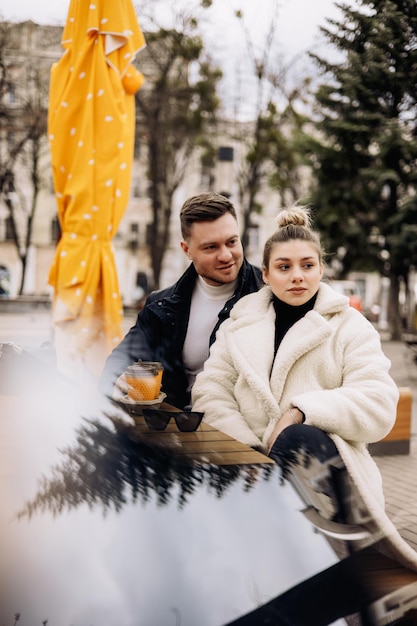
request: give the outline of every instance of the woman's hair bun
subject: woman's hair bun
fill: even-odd
[[[312,221],[311,220],[310,211],[309,207],[305,206],[294,206],[289,208],[281,210],[276,219],[277,227],[280,229],[290,225],[299,226],[305,227],[310,229]]]

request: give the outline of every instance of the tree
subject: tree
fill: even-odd
[[[338,61],[334,62],[312,55],[322,70],[323,80],[315,93],[316,135],[310,144],[310,155],[315,177],[315,188],[310,199],[316,207],[317,224],[324,235],[327,248],[342,251],[344,275],[353,270],[376,270],[390,278],[390,300],[388,316],[392,338],[400,339],[401,331],[398,294],[401,281],[407,286],[410,267],[417,262],[417,7],[415,0],[360,0],[358,9],[340,5],[343,21],[329,20],[329,27],[321,29],[327,39],[338,51]]]
[[[23,37],[27,36],[25,29],[40,28],[31,23],[13,24],[0,22],[0,97],[2,104],[0,110],[0,131],[4,140],[0,160],[0,197],[8,209],[10,230],[22,268],[19,295],[23,294],[29,249],[32,241],[33,225],[40,191],[43,184],[43,170],[47,162],[47,108],[50,60],[44,63],[31,64],[26,51],[19,50]],[[49,37],[42,39],[42,33],[37,34],[45,47],[57,46],[57,31],[61,36],[61,28],[56,31],[48,30]],[[22,82],[22,71],[28,79]],[[11,105],[5,104],[11,100]]]
[[[25,130],[20,141],[21,149],[18,153],[18,157],[13,164],[13,156],[7,164],[13,167],[5,169],[1,187],[1,193],[5,203],[9,210],[9,216],[13,237],[18,255],[22,264],[22,268],[19,295],[23,294],[28,257],[28,254],[32,239],[33,225],[42,181],[41,172],[42,154],[46,149],[47,111],[45,106],[35,95],[35,99],[27,102],[24,107],[23,114],[19,120],[19,124],[23,122]],[[23,165],[31,182],[29,194],[24,194],[20,188],[15,170],[19,165]]]
[[[245,157],[239,172],[238,183],[243,225],[242,241],[244,246],[248,243],[248,232],[252,224],[252,215],[262,211],[262,206],[259,201],[259,194],[263,185],[267,184],[278,192],[282,203],[296,201],[300,195],[301,185],[299,177],[300,155],[297,143],[305,121],[304,116],[296,112],[296,104],[301,101],[303,88],[296,87],[292,89],[287,88],[287,73],[291,65],[291,61],[286,68],[276,55],[277,23],[279,11],[279,2],[273,0],[269,29],[260,50],[256,48],[244,20],[244,14],[240,11],[236,11],[236,16],[240,21],[244,31],[247,53],[246,63],[252,68],[254,80],[254,98],[253,121],[244,126],[244,132],[238,138],[245,148]]]
[[[140,68],[146,79],[145,86],[137,93],[137,142],[147,144],[149,192],[152,208],[152,221],[150,225],[148,241],[153,272],[154,287],[158,287],[165,252],[169,243],[173,194],[183,180],[190,159],[197,146],[207,141],[206,131],[215,121],[215,116],[219,103],[216,93],[216,85],[221,76],[221,71],[215,67],[205,53],[202,37],[197,32],[197,19],[183,12],[182,24],[175,28],[159,28],[155,31],[146,33],[147,49],[139,56]]]
[[[259,480],[270,480],[274,475],[274,466],[264,466],[261,473],[252,465],[204,465],[186,460],[173,452],[169,445],[163,446],[149,443],[149,438],[138,429],[127,427],[119,418],[112,416],[108,424],[96,419],[85,419],[82,426],[75,430],[75,443],[63,449],[60,462],[50,468],[50,477],[44,476],[40,479],[37,492],[32,500],[26,503],[18,513],[19,518],[31,517],[37,513],[49,511],[55,516],[66,510],[70,511],[86,504],[90,507],[101,506],[104,514],[113,509],[118,512],[130,502],[148,502],[155,497],[158,506],[165,506],[176,499],[180,508],[184,508],[203,484],[217,498],[223,497],[235,482],[239,482],[243,490],[247,492],[254,487]]]

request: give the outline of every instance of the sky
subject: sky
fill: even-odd
[[[296,54],[302,50],[315,44],[317,39],[318,25],[324,25],[326,17],[334,17],[340,15],[333,0],[281,0],[281,6],[279,24],[279,29],[284,47]],[[4,19],[18,21],[29,19],[42,24],[64,24],[69,6],[69,0],[53,0],[49,2],[37,2],[33,0],[0,0],[0,16]],[[251,30],[262,32],[268,23],[269,18],[268,9],[268,0],[215,0],[215,24],[218,30],[220,25],[226,39],[230,38],[233,27],[238,28],[233,17],[233,8],[242,8],[247,15]],[[140,1],[134,3],[140,15]],[[347,4],[355,3],[355,0],[350,0]],[[260,10],[260,5],[265,10]]]
[[[235,9],[241,9],[244,15],[244,19],[254,50],[259,56],[264,49],[265,37],[271,22],[272,4],[278,0],[213,0],[212,9],[203,12],[206,44],[216,64],[222,68],[223,78],[219,87],[219,92],[224,108],[242,119],[251,118],[255,104],[255,89],[253,69],[248,64],[247,44],[242,27],[242,21],[237,20],[234,14]],[[323,50],[324,41],[318,27],[327,25],[326,18],[339,19],[341,15],[334,0],[279,0],[279,10],[276,32],[273,61],[274,67],[290,67],[290,84],[301,84],[302,78],[316,71],[306,52],[312,50],[319,53]],[[64,25],[67,15],[70,0],[52,0],[48,2],[37,2],[33,0],[0,0],[0,17],[7,20],[16,21],[31,20],[41,24]],[[169,27],[170,4],[184,5],[189,9],[193,2],[198,5],[198,0],[152,0],[152,7],[162,7],[158,19],[159,24]],[[147,0],[133,0],[141,26],[141,4],[144,9]],[[344,0],[347,5],[357,5],[361,0]]]

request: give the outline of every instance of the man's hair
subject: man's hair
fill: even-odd
[[[232,203],[224,196],[220,194],[212,192],[206,192],[194,196],[188,199],[183,205],[180,212],[180,220],[182,237],[186,241],[191,235],[191,230],[192,226],[195,222],[212,221],[216,220],[229,212],[236,220],[237,217],[235,209]]]

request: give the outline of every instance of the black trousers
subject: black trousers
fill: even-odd
[[[297,468],[310,468],[311,473],[322,475],[319,480],[312,475],[311,480],[315,485],[315,489],[328,496],[331,500],[334,511],[332,518],[336,521],[347,522],[349,518],[349,512],[346,508],[347,504],[344,497],[344,490],[349,480],[346,468],[339,455],[336,446],[330,437],[323,431],[315,427],[302,424],[295,424],[286,428],[275,441],[269,456],[274,459],[280,468],[282,477],[285,481],[291,474],[297,473]]]
[[[353,551],[333,566],[304,581],[250,613],[228,624],[227,626],[326,626],[341,618],[348,618],[348,623],[363,626],[377,626],[390,624],[417,625],[417,610],[413,609],[398,619],[398,614],[390,622],[390,615],[386,613],[383,622],[375,619],[374,614],[369,608],[371,604],[417,580],[417,575],[377,551],[371,546],[361,550]],[[349,515],[343,496],[343,481],[348,480],[347,471],[338,454],[337,448],[328,435],[319,429],[303,424],[298,424],[286,428],[277,439],[269,455],[280,466],[283,480],[289,477],[293,471],[300,467],[307,468],[311,466],[321,480],[314,480],[315,487],[331,499],[338,523],[343,523]]]
[[[292,465],[306,462],[310,459],[314,458],[323,463],[339,455],[337,449],[331,438],[323,431],[313,426],[308,426],[304,424],[295,424],[284,429],[276,440],[270,452],[270,457],[274,459],[285,473],[288,468]]]

